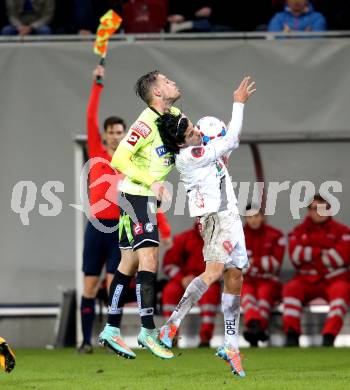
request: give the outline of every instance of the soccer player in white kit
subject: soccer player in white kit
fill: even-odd
[[[224,281],[224,289],[222,295],[222,310],[224,315],[225,329],[224,346],[218,349],[217,355],[229,363],[234,374],[244,378],[245,373],[242,367],[238,343],[239,320],[240,314],[240,296],[243,279],[242,269],[248,266],[244,235],[241,221],[237,205],[237,201],[227,169],[224,163],[225,155],[239,146],[239,137],[242,126],[244,105],[251,94],[255,92],[255,83],[251,81],[250,77],[245,77],[238,88],[233,92],[233,104],[231,121],[226,135],[203,145],[200,131],[183,115],[164,114],[158,120],[158,126],[165,148],[174,154],[177,168],[187,191],[190,216],[198,218],[204,243],[203,251],[207,269],[190,283],[176,308],[165,325],[161,327],[159,337],[163,344],[170,348],[181,322],[185,316],[207,290],[210,285],[223,277]]]

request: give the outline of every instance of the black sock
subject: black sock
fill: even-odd
[[[154,320],[153,320],[155,301],[155,293],[156,273],[145,271],[139,271],[136,280],[136,293],[138,304],[140,314],[141,318],[142,327],[149,329],[154,329],[155,327]]]
[[[81,302],[81,320],[83,336],[83,343],[91,345],[91,338],[93,325],[95,314],[95,298],[88,298],[82,297]]]
[[[131,282],[132,276],[125,275],[117,270],[115,274],[112,282],[110,287],[109,296],[109,302],[107,323],[114,327],[120,327],[122,317],[122,313],[130,282]]]

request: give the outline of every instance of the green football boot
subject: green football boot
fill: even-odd
[[[174,357],[173,353],[168,349],[162,345],[158,337],[159,335],[157,329],[147,329],[142,327],[140,332],[138,336],[138,341],[139,345],[146,348],[156,356],[165,359],[170,359]]]
[[[121,336],[119,328],[113,327],[108,324],[107,323],[105,327],[99,336],[99,341],[100,345],[104,346],[110,349],[117,354],[127,359],[135,359],[136,355],[126,344],[123,340]]]

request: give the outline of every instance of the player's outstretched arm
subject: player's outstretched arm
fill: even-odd
[[[243,111],[244,105],[252,94],[256,91],[255,82],[251,80],[250,76],[246,76],[241,82],[238,88],[234,91],[233,96],[233,105],[231,118],[228,130],[226,137],[225,142],[230,143],[230,149],[238,148],[239,143],[239,136],[241,132],[242,128],[243,120]]]
[[[233,101],[232,113],[230,122],[226,136],[222,138],[216,142],[208,145],[207,148],[212,146],[215,151],[215,158],[217,158],[232,150],[237,148],[239,145],[239,136],[241,132],[243,121],[243,117],[244,105],[252,94],[256,91],[255,82],[251,80],[252,79],[248,76],[243,79],[238,88],[234,91],[233,96]]]
[[[103,88],[103,83],[105,71],[103,66],[98,65],[93,72],[93,84],[88,103],[87,108],[87,114],[86,118],[87,128],[87,138],[89,158],[94,157],[104,151],[104,149],[99,131],[99,124],[98,113],[100,100],[100,96]]]

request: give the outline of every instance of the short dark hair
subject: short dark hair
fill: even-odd
[[[315,202],[324,203],[327,205],[327,210],[330,206],[330,204],[327,199],[326,199],[319,194],[317,194],[319,193],[315,194],[313,198],[312,198],[308,207],[308,208],[312,208],[311,207],[312,202],[317,201]]]
[[[313,201],[317,201],[323,203],[327,203],[327,200],[324,198],[319,194],[315,194],[312,200]]]
[[[103,125],[104,129],[104,131],[106,131],[108,127],[112,126],[116,124],[119,124],[123,126],[124,132],[126,131],[126,122],[121,118],[117,116],[113,116],[106,118]]]
[[[145,103],[149,105],[151,100],[151,88],[154,84],[156,82],[157,78],[160,73],[158,70],[154,70],[140,77],[137,81],[134,88],[136,95],[140,97]]]
[[[256,210],[260,213],[262,213],[262,210],[260,206],[256,204],[248,203],[246,207],[246,211],[255,210]]]
[[[185,133],[188,127],[189,123],[188,119],[180,114],[176,115],[169,113],[165,113],[159,117],[156,121],[160,135],[166,149],[171,153],[178,153],[180,149],[179,144],[185,143]]]

